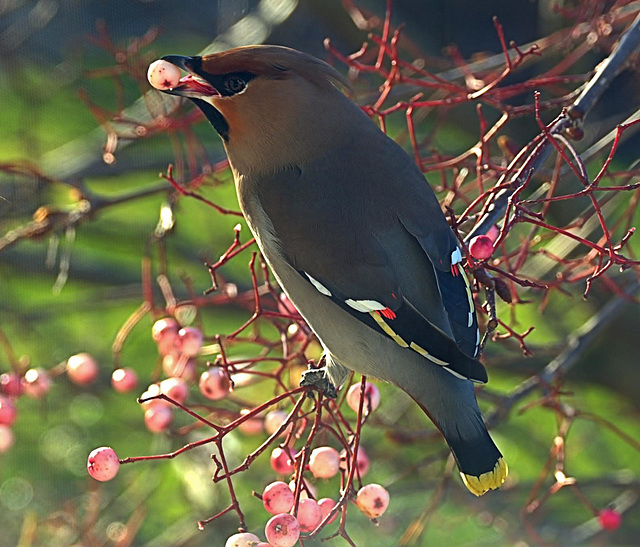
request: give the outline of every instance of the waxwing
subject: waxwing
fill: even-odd
[[[507,475],[507,465],[488,432],[474,395],[474,384],[487,382],[486,370],[477,358],[480,338],[470,285],[463,269],[461,251],[434,194],[415,162],[345,95],[346,82],[334,68],[310,55],[279,46],[247,46],[200,57],[167,55],[154,67],[170,75],[159,82],[150,75],[151,84],[168,93],[189,98],[201,109],[221,137],[232,169],[240,205],[261,251],[278,282],[318,337],[324,349],[326,377],[339,388],[350,370],[393,383],[409,394],[441,431],[453,453],[465,485],[475,496],[500,487]],[[188,73],[180,79],[176,67]]]

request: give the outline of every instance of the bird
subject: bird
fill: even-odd
[[[415,161],[348,96],[349,83],[334,67],[312,55],[284,46],[260,45],[240,47],[202,56],[167,55],[155,62],[167,69],[157,87],[166,93],[190,99],[205,115],[222,140],[234,178],[239,204],[260,250],[279,284],[313,331],[323,347],[323,374],[329,385],[340,387],[352,371],[397,385],[411,397],[439,429],[452,452],[464,484],[476,497],[501,487],[508,473],[506,461],[490,436],[475,397],[474,385],[487,382],[487,372],[479,359],[480,335],[471,287],[465,272],[462,251],[435,195]]]

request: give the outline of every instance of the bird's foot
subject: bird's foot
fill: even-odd
[[[313,368],[309,367],[306,371],[302,373],[302,378],[300,382],[300,386],[305,387],[312,387],[322,392],[325,397],[333,399],[337,398],[337,391],[334,385],[329,379],[325,368]]]

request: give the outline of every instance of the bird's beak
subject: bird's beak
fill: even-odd
[[[172,64],[187,72],[187,75],[181,78],[178,85],[174,88],[163,90],[163,93],[195,99],[199,98],[215,96],[220,96],[220,94],[212,84],[207,80],[206,76],[202,72],[202,58],[199,56],[166,55],[161,59]]]

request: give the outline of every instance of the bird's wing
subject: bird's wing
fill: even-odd
[[[455,273],[451,263],[452,252],[437,250],[439,245],[430,238],[423,240],[408,218],[406,223],[394,212],[398,207],[372,203],[366,191],[356,191],[351,184],[318,184],[336,175],[330,162],[318,162],[301,169],[296,166],[263,178],[256,187],[257,196],[265,212],[272,222],[275,235],[287,260],[309,283],[343,309],[375,330],[391,338],[409,351],[415,351],[457,376],[485,383],[488,377],[483,366],[475,357],[475,334],[473,351],[468,352],[449,334],[457,332],[453,322],[429,316],[435,308],[450,316],[449,307],[455,310],[463,298],[466,304],[465,319],[467,326],[469,299],[461,266],[454,261]],[[367,172],[343,166],[339,176],[366,176]],[[448,260],[446,271],[432,263],[432,256],[440,258],[440,254]],[[442,302],[453,292],[453,303]],[[451,234],[455,250],[455,237]]]
[[[453,335],[460,350],[468,356],[474,357],[478,355],[480,340],[476,312],[470,284],[462,264],[462,255],[454,234],[441,214],[437,223],[428,222],[423,210],[411,203],[399,210],[399,217],[406,230],[415,238],[433,266],[441,298]]]

